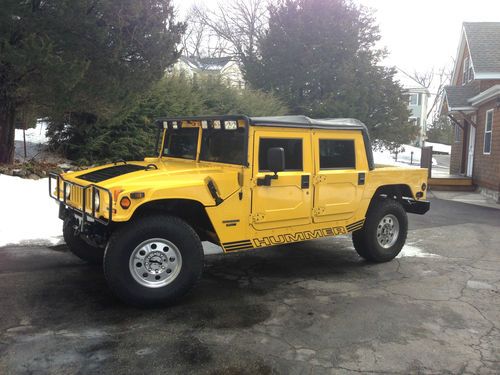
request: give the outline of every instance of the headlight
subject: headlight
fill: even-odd
[[[71,191],[71,185],[67,183],[66,185],[65,183],[65,198],[68,199],[69,199]]]
[[[96,191],[94,194],[94,206],[96,211],[100,210],[99,209],[100,203],[100,199],[99,192]]]

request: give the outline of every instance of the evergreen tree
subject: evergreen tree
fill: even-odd
[[[287,113],[287,108],[276,98],[272,95],[249,89],[239,89],[230,87],[218,76],[201,77],[193,80],[180,75],[169,75],[157,83],[152,90],[133,106],[126,108],[123,112],[111,119],[98,119],[95,124],[92,119],[85,126],[81,126],[83,119],[68,122],[53,122],[49,124],[48,135],[51,141],[51,146],[61,151],[69,158],[83,164],[111,161],[116,159],[137,160],[147,155],[153,155],[156,138],[154,122],[155,118],[168,116],[172,117],[198,115],[245,114],[251,116],[282,115]]]
[[[82,124],[95,125],[98,119],[111,118],[126,106],[134,102],[135,98],[150,87],[151,83],[159,79],[168,65],[174,62],[178,55],[176,47],[185,26],[174,21],[171,0],[99,0],[2,0],[0,7],[0,163],[12,163],[14,147],[14,126],[16,117],[27,110],[39,117],[48,117],[58,122],[78,121]]]
[[[275,93],[286,102],[293,113],[308,115],[312,117],[356,117],[367,125],[373,138],[381,140],[390,147],[412,140],[418,129],[408,122],[407,100],[400,86],[394,80],[395,70],[380,66],[380,61],[385,52],[375,48],[375,43],[381,38],[373,17],[362,8],[347,0],[283,0],[270,8],[269,30],[261,41],[260,58],[245,67],[246,77],[254,87]]]
[[[454,128],[449,119],[445,116],[440,116],[434,120],[432,124],[428,127],[427,132],[427,141],[431,142],[440,143],[451,145],[454,140]]]

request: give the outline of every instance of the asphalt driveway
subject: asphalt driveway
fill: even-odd
[[[271,374],[376,373],[445,373],[500,374],[500,210],[435,199],[427,216],[410,216],[410,232],[404,256],[386,264],[372,265],[361,260],[354,251],[349,237],[321,240],[251,252],[207,257],[204,277],[197,289],[175,307],[153,310],[141,310],[124,306],[109,293],[100,269],[86,265],[67,252],[65,248],[23,247],[0,247],[0,374],[135,373]]]

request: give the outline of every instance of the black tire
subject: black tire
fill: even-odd
[[[160,215],[141,217],[123,226],[113,233],[106,248],[104,258],[104,274],[110,288],[118,298],[131,305],[148,307],[168,305],[173,303],[188,292],[201,278],[204,254],[201,242],[196,232],[184,221],[176,217]],[[180,254],[181,262],[173,272],[177,275],[167,285],[154,287],[143,286],[137,279],[138,275],[133,275],[133,265],[136,261],[133,254],[137,254],[142,244],[149,241],[166,241],[171,243],[175,249],[176,254]],[[154,283],[153,277],[158,277],[150,270],[146,269],[148,256],[156,256],[152,253],[162,253],[158,256],[164,255],[160,250],[147,250],[149,251],[143,259],[144,274]],[[165,260],[154,262],[166,267],[168,271],[171,258],[165,256]],[[166,246],[161,251],[171,252],[175,250]],[[154,263],[151,258],[149,258],[150,264]],[[165,279],[169,276],[164,273]]]
[[[76,220],[69,217],[65,217],[63,224],[63,236],[66,243],[70,251],[75,255],[81,259],[91,264],[102,264],[103,260],[104,252],[104,248],[96,247],[90,245],[77,235],[75,234],[74,225],[76,224]]]
[[[400,252],[406,241],[408,226],[408,221],[406,212],[400,203],[390,198],[383,199],[381,198],[372,203],[368,212],[363,228],[352,233],[354,247],[359,255],[366,260],[373,262],[386,262],[395,258]],[[398,233],[393,244],[389,240],[383,247],[377,237],[377,229],[381,226],[385,225],[381,219],[396,217],[399,228]]]

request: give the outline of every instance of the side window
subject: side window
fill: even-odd
[[[355,147],[354,140],[344,140],[324,139],[320,139],[319,144],[320,165],[320,169],[356,169],[355,158]]]
[[[285,139],[279,138],[260,138],[259,149],[259,171],[268,171],[267,160],[267,155],[268,149],[275,147],[282,147],[285,152],[285,170],[292,171],[299,171],[303,170],[303,152],[302,139],[289,138]]]
[[[486,154],[490,154],[491,152],[492,135],[493,115],[493,109],[487,111],[486,114],[485,128],[484,137],[483,153]]]

